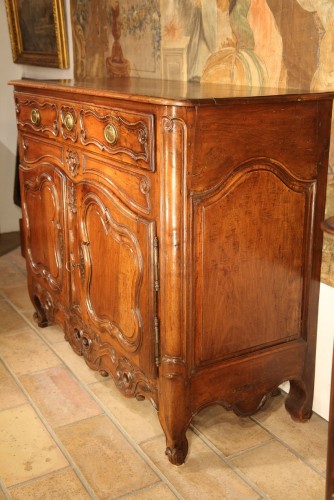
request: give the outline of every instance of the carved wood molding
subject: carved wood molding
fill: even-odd
[[[63,105],[60,110],[61,124],[61,130],[62,136],[65,140],[69,138],[72,142],[76,142],[78,137],[77,116],[76,110],[72,107]],[[68,126],[68,122],[67,119],[69,115],[72,121],[70,129]]]
[[[42,103],[36,101],[32,99],[21,100],[16,97],[15,99],[16,107],[17,122],[19,126],[24,127],[29,127],[36,131],[46,132],[45,131],[52,133],[52,135],[57,136],[59,135],[58,119],[59,115],[57,106],[53,103],[46,102]],[[35,108],[39,110],[40,109],[48,109],[55,113],[54,119],[50,125],[44,125],[43,116],[39,124],[34,124],[30,119],[26,119],[22,120],[20,117],[21,111],[25,107],[31,110]]]
[[[161,121],[164,162],[162,176],[161,197],[163,201],[162,212],[164,216],[162,222],[162,238],[161,245],[165,252],[165,257],[161,264],[164,268],[161,273],[165,276],[164,296],[161,296],[162,304],[168,304],[173,311],[173,318],[170,324],[170,317],[167,310],[163,316],[167,322],[160,327],[166,329],[166,333],[162,335],[161,350],[162,359],[168,362],[162,362],[165,377],[176,378],[175,367],[183,363],[185,359],[186,347],[187,318],[185,316],[186,293],[185,284],[181,277],[186,272],[187,260],[185,253],[186,221],[184,216],[186,212],[187,202],[186,178],[187,174],[187,156],[186,152],[187,142],[187,127],[183,119],[177,117],[163,116]],[[177,364],[169,362],[171,360],[178,360]]]
[[[36,281],[33,288],[33,301],[35,305],[36,309],[36,313],[34,314],[34,318],[37,322],[39,326],[43,327],[53,323],[57,307],[51,294]]]
[[[114,165],[113,164],[112,169],[106,176],[106,170],[108,166],[105,161],[94,158],[87,155],[83,155],[83,163],[82,167],[83,173],[90,173],[98,176],[104,180],[111,188],[116,196],[123,200],[128,205],[132,208],[148,215],[151,211],[151,198],[150,194],[151,190],[151,181],[149,177],[137,171],[133,172]],[[114,175],[116,171],[119,175]]]
[[[106,151],[116,155],[123,153],[127,155],[135,161],[142,160],[149,162],[149,150],[153,148],[151,135],[146,124],[143,120],[138,120],[134,122],[129,121],[115,112],[114,114],[108,113],[102,115],[92,110],[80,110],[80,123],[81,127],[80,136],[83,145],[92,144],[98,147],[101,151]],[[132,148],[120,145],[116,141],[115,145],[110,145],[103,139],[101,133],[101,140],[90,135],[85,124],[85,120],[90,116],[102,125],[113,123],[119,131],[120,141],[122,144],[122,129],[124,129],[126,135],[131,134],[131,144]],[[146,118],[152,131],[153,118],[149,114]]]
[[[96,324],[99,329],[107,331],[112,337],[116,338],[127,351],[132,352],[136,352],[142,343],[142,320],[139,301],[141,284],[143,280],[143,259],[139,244],[135,234],[132,233],[130,229],[118,223],[112,216],[108,208],[97,194],[90,192],[82,199],[81,214],[81,224],[83,240],[85,243],[82,247],[83,251],[85,266],[87,270],[87,278],[84,283],[87,309],[92,321]],[[119,324],[109,319],[108,317],[99,315],[95,309],[91,296],[92,276],[92,258],[90,244],[89,226],[88,219],[91,210],[99,217],[103,228],[105,237],[110,238],[117,244],[120,245],[128,251],[129,255],[129,261],[133,263],[133,271],[132,284],[129,293],[131,300],[132,332],[124,332]]]
[[[45,142],[40,138],[37,139],[30,136],[24,135],[21,140],[23,156],[21,152],[21,158],[24,162],[23,167],[24,169],[24,164],[29,165],[35,165],[43,163],[53,163],[57,165],[62,166],[64,161],[63,155],[63,149],[61,145],[55,144],[50,145],[49,143]],[[42,143],[44,147],[43,149],[39,148]]]
[[[162,372],[163,377],[167,379],[179,379],[184,377],[185,360],[179,357],[175,357],[164,355],[161,360]]]
[[[40,275],[47,282],[51,289],[59,292],[62,288],[62,272],[63,250],[63,235],[64,229],[62,226],[60,214],[60,203],[57,188],[54,183],[53,177],[44,171],[42,174],[24,182],[24,202],[22,208],[24,213],[27,235],[27,239],[26,252],[29,264],[32,270],[36,275]],[[53,218],[51,222],[49,237],[49,243],[53,241],[53,249],[52,247],[54,261],[57,269],[57,274],[54,276],[49,268],[45,264],[40,262],[33,254],[31,238],[31,228],[33,223],[30,219],[30,212],[28,204],[31,201],[40,205],[39,209],[42,209],[43,190],[47,192],[51,198],[53,209]],[[51,235],[55,236],[52,239]]]
[[[76,214],[77,212],[77,196],[75,187],[72,181],[69,185],[67,197],[67,201],[69,209],[72,214]]]
[[[89,367],[100,372],[102,376],[110,375],[113,379],[118,389],[127,397],[133,397],[139,400],[148,399],[157,410],[158,404],[157,390],[155,382],[148,379],[141,370],[130,362],[128,358],[117,351],[110,343],[102,342],[100,336],[91,329],[75,314],[71,314],[69,318],[65,339],[69,342],[76,353],[83,356]]]
[[[236,279],[238,291],[242,287],[240,277],[242,272],[247,275],[246,264],[250,260],[242,241],[248,238],[252,261],[259,271],[268,272],[269,265],[265,258],[271,259],[278,264],[272,268],[273,281],[268,280],[267,287],[271,283],[272,288],[266,292],[278,296],[281,292],[278,287],[279,266],[290,269],[290,280],[286,285],[286,297],[292,296],[295,301],[298,294],[298,304],[295,308],[295,315],[290,315],[290,323],[269,338],[265,334],[268,329],[267,320],[264,312],[258,320],[257,350],[263,338],[262,348],[268,347],[293,340],[300,337],[307,339],[308,329],[306,318],[311,283],[314,222],[314,211],[316,191],[316,180],[306,180],[296,177],[282,164],[271,159],[259,157],[240,164],[226,179],[205,191],[191,193],[193,230],[195,244],[194,249],[194,261],[201,271],[196,278],[195,336],[196,366],[202,366],[228,358],[231,352],[245,354],[255,348],[247,336],[256,328],[244,319],[241,327],[236,319],[225,324],[223,320],[225,312],[216,313],[214,318],[208,314],[208,296],[213,301],[224,293],[232,297],[237,293],[233,287]],[[287,233],[283,235],[281,227],[276,229],[275,216],[278,207],[289,207],[293,196],[295,210],[299,209],[298,218],[292,219],[288,212],[285,217],[281,214],[280,218],[281,224],[286,223]],[[247,203],[247,185],[249,192],[258,187],[261,178],[261,190],[268,186],[268,200],[257,191],[251,195],[257,198],[262,208],[257,214]],[[256,218],[261,220],[261,229],[264,235],[271,235],[270,239],[255,243],[251,227]],[[304,231],[306,241],[295,245],[292,234]],[[272,313],[273,321],[279,323],[279,304]],[[235,341],[231,332],[244,327],[243,333]],[[218,338],[218,325],[221,325],[221,334],[213,349],[210,343],[214,337]],[[211,251],[211,242],[215,242],[217,249],[215,255]],[[224,311],[216,302],[214,311]],[[259,297],[254,299],[254,303],[265,301]],[[244,224],[244,220],[249,220],[249,231]],[[294,251],[294,261],[288,261]],[[277,193],[271,202],[271,193]],[[215,225],[210,223],[214,220],[218,221]],[[296,278],[300,273],[302,268],[302,276]],[[238,219],[235,215],[238,210]]]
[[[297,177],[283,164],[273,159],[265,157],[256,157],[248,160],[235,167],[232,172],[218,183],[206,190],[201,189],[198,193],[194,189],[191,193],[191,196],[195,199],[207,198],[218,192],[221,193],[226,193],[234,187],[241,180],[244,175],[259,171],[266,171],[271,172],[278,177],[291,189],[297,192],[301,192],[312,187],[316,179],[307,180],[301,179]]]
[[[65,161],[68,169],[72,177],[76,177],[78,175],[80,168],[80,162],[78,153],[74,150],[68,149],[66,151],[66,157]]]

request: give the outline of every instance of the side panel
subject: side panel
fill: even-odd
[[[194,197],[195,258],[198,270],[196,278],[196,365],[214,361],[248,350],[291,340],[307,334],[302,328],[305,309],[304,290],[309,280],[310,236],[312,229],[312,216],[314,205],[315,183],[297,181],[280,165],[269,162],[254,160],[243,165],[217,190],[202,197]]]
[[[303,420],[310,417],[312,408],[322,237],[320,226],[324,214],[332,101],[315,102],[263,103],[240,103],[240,105],[198,109],[192,162],[188,178],[190,221],[189,238],[193,243],[191,261],[193,281],[189,288],[189,299],[193,332],[191,398],[193,411],[217,400],[241,414],[253,414],[277,386],[285,380],[290,380],[290,393],[286,406],[295,419]]]

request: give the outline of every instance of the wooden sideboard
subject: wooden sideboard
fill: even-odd
[[[124,396],[150,400],[157,410],[167,443],[166,453],[173,464],[183,464],[187,453],[186,431],[193,415],[206,406],[217,402],[241,416],[255,413],[282,382],[290,380],[290,392],[285,404],[292,417],[301,421],[311,418],[312,408],[322,232],[320,228],[324,213],[333,93],[281,92],[190,83],[132,79],[75,83],[70,81],[14,81],[20,155],[20,175],[29,291],[40,327],[59,323],[72,347],[90,367],[112,377]]]

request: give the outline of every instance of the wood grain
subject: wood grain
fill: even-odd
[[[72,348],[105,377],[110,375],[124,396],[150,400],[157,409],[166,440],[166,453],[172,464],[182,465],[188,452],[186,432],[193,415],[209,404],[218,403],[242,416],[258,411],[280,384],[289,379],[291,389],[285,405],[293,418],[302,421],[311,417],[312,407],[322,238],[333,93],[287,92],[137,79],[117,79],[108,81],[74,82],[16,81],[14,85],[20,149],[20,172],[29,291],[39,326],[60,323]],[[38,109],[40,123],[31,122],[31,109]],[[111,125],[109,137],[104,128]]]

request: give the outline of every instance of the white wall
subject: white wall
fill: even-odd
[[[0,233],[15,231],[19,229],[19,219],[21,215],[21,210],[13,203],[13,191],[15,170],[16,148],[17,141],[16,122],[13,94],[13,88],[7,85],[8,80],[19,79],[22,77],[47,79],[68,78],[73,78],[72,39],[70,21],[70,0],[66,0],[65,4],[69,47],[70,63],[70,68],[66,70],[51,68],[44,68],[35,66],[21,65],[13,63],[10,42],[5,5],[5,1],[0,1],[0,45],[1,49],[0,64]]]
[[[334,288],[333,288],[321,282],[320,290],[319,309],[318,319],[317,342],[315,377],[313,407],[313,411],[328,421],[329,417],[330,389],[332,365],[332,357],[334,337]],[[281,387],[285,392],[289,392],[289,383],[285,382]],[[333,242],[334,245],[334,237]]]
[[[315,385],[315,389],[313,407],[314,411],[327,420],[329,416],[329,401],[332,361],[332,357],[334,334],[334,288],[321,283],[320,292],[320,297],[318,323],[316,367]],[[334,236],[333,238],[333,246],[334,244]]]
[[[12,88],[7,87],[7,81],[11,78],[21,78],[23,69],[22,67],[13,63],[12,59],[6,14],[4,0],[0,4],[0,45],[1,49],[0,66],[0,233],[18,230],[18,221],[20,214],[20,210],[14,205],[13,200],[14,173],[17,136],[14,103],[12,95]]]

